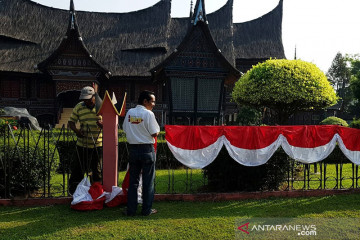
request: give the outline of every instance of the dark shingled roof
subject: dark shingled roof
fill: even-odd
[[[68,24],[66,35],[62,40],[59,47],[46,59],[42,62],[37,65],[38,69],[44,72],[48,72],[54,62],[55,61],[60,58],[61,54],[66,53],[66,49],[67,50],[71,49],[73,45],[79,55],[87,59],[92,62],[94,66],[89,66],[86,70],[90,71],[94,71],[94,67],[101,71],[108,78],[111,73],[104,67],[93,58],[92,55],[85,45],[80,34],[77,22],[77,15],[74,10],[74,4],[73,0],[70,0],[70,8]],[[80,71],[85,68],[82,66],[72,66],[73,71]],[[65,66],[66,70],[68,70],[69,66]],[[59,68],[56,69],[59,70]]]
[[[240,23],[234,23],[234,53],[237,58],[261,59],[262,58],[276,58],[281,59],[285,57],[282,41],[282,24],[283,4],[283,0],[280,0],[278,5],[270,12],[258,18],[251,21]]]
[[[235,66],[235,60],[233,40],[233,0],[228,0],[226,4],[221,8],[215,12],[211,14],[207,14],[207,19],[209,23],[209,28],[215,43],[227,60]]]
[[[113,76],[150,76],[149,70],[159,64],[174,51],[186,35],[188,28],[189,18],[170,18],[171,0],[162,0],[153,6],[142,10],[126,13],[104,13],[76,11],[79,30],[85,45],[96,61],[109,70]],[[0,0],[0,71],[35,73],[39,71],[34,66],[48,58],[59,46],[66,33],[68,22],[69,11],[48,7],[26,0]],[[229,0],[222,8],[215,12],[207,15],[210,30],[217,47],[221,49],[223,54],[229,62],[235,66],[235,58],[267,58],[272,57],[285,58],[281,37],[282,13],[283,0],[281,0],[276,8],[267,14],[255,20],[243,23],[232,23],[232,10],[233,0]]]

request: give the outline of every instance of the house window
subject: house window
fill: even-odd
[[[2,80],[1,83],[1,88],[0,93],[2,98],[19,98],[20,96],[20,85],[19,81],[15,80]]]
[[[203,79],[199,78],[198,81],[198,90],[197,103],[198,111],[201,112],[217,112],[219,108],[220,100],[221,88],[222,80],[218,79]]]
[[[194,105],[195,83],[195,79],[193,78],[172,78],[171,81],[171,90],[172,98],[173,110],[174,112],[178,111],[183,112],[193,112],[194,110]]]

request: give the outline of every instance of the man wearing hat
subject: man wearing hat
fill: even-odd
[[[95,97],[96,93],[93,87],[88,86],[81,89],[80,101],[74,108],[68,124],[70,128],[74,131],[77,136],[76,151],[75,156],[71,164],[71,176],[69,180],[69,191],[72,195],[74,193],[78,184],[84,177],[85,172],[89,172],[90,169],[92,173],[90,178],[91,182],[101,182],[102,143],[102,120],[101,116],[97,116],[97,112],[95,106]],[[80,128],[78,129],[75,124],[79,121],[80,123]]]

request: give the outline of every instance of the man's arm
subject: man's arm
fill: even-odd
[[[77,129],[75,123],[76,122],[70,121],[69,120],[68,124],[71,130],[75,132],[74,133],[78,136],[77,137],[81,138],[85,136],[84,135],[81,130]]]
[[[159,135],[160,129],[154,114],[152,111],[150,115],[148,129],[150,130],[150,134],[152,132],[156,132],[150,135],[155,138],[156,137]]]

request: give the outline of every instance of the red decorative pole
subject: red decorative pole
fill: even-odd
[[[98,114],[102,116],[103,126],[103,185],[104,191],[111,192],[112,190],[112,186],[117,186],[118,182],[118,116],[125,116],[125,106],[126,92],[125,94],[122,106],[119,114],[111,99],[108,92],[106,91],[101,108],[99,109]]]

